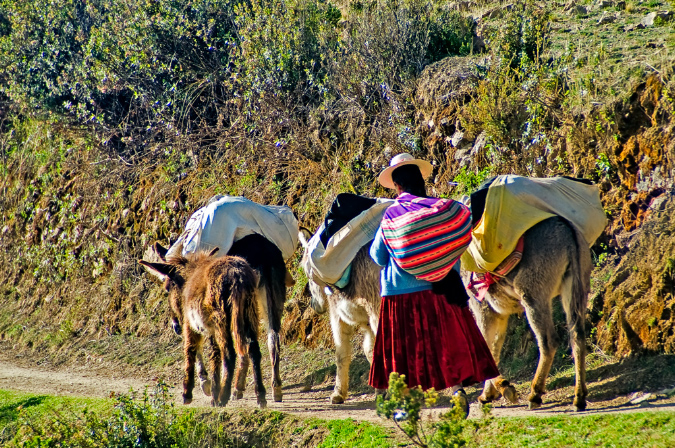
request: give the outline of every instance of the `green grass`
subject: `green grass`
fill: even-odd
[[[638,413],[564,416],[558,417],[492,418],[464,423],[464,435],[470,447],[517,447],[625,447],[667,447],[675,445],[675,412],[644,412]],[[211,412],[174,411],[180,423],[176,428],[187,433],[178,440],[190,440],[190,431],[197,428],[217,446],[267,446],[274,441],[285,443],[313,440],[319,448],[341,447],[370,448],[401,446],[402,438],[390,429],[375,423],[358,422],[351,419],[337,420],[302,419],[278,412],[247,411],[234,413]],[[82,420],[78,420],[84,410],[114,420],[113,408],[121,406],[120,400],[60,397],[5,391],[0,390],[0,445],[4,446],[31,441],[29,433],[19,431],[19,427],[29,420],[34,427],[40,427],[56,417],[64,423],[82,425]],[[125,421],[126,425],[147,425],[149,409],[140,405],[134,409],[144,411]],[[68,446],[82,446],[77,444],[70,445],[67,440],[61,440]]]
[[[145,399],[139,394],[127,395],[113,399],[98,399],[48,396],[0,390],[0,446],[24,446],[31,447],[54,446],[103,446],[115,442],[126,443],[129,429],[119,432],[120,428],[132,428],[142,435],[150,435],[145,447],[163,447],[161,440],[171,441],[172,446],[214,446],[223,447],[284,446],[312,440],[320,447],[390,447],[396,444],[392,431],[376,424],[347,420],[332,420],[304,419],[274,411],[250,411],[224,412],[220,410],[185,408],[174,408],[168,396]],[[93,438],[94,433],[107,434],[107,439]]]
[[[0,390],[0,446],[4,446],[16,433],[25,420],[40,421],[51,416],[55,412],[61,412],[65,410],[73,415],[78,414],[85,409],[95,412],[102,412],[110,409],[112,405],[112,400],[75,397],[61,397]]]
[[[646,412],[644,413],[628,413],[609,415],[596,415],[542,418],[506,418],[494,419],[476,433],[475,442],[470,446],[491,447],[517,446],[522,447],[628,447],[675,447],[675,412]]]
[[[352,448],[371,448],[397,446],[397,442],[390,432],[381,426],[375,424],[364,422],[359,422],[349,419],[342,420],[317,421],[317,425],[321,425],[331,430],[325,440],[316,448],[330,448],[335,447]]]

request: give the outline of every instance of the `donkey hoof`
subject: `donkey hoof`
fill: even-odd
[[[573,404],[574,404],[575,407],[577,412],[582,412],[586,410],[587,404],[585,400],[579,400],[575,399]]]
[[[540,402],[529,401],[528,407],[530,410],[534,410],[540,408],[542,405],[542,403]]]
[[[234,400],[238,400],[243,398],[243,391],[236,390],[232,393],[232,397],[230,397]]]
[[[192,398],[185,398],[184,396],[183,400],[183,404],[186,405],[187,405],[191,404],[192,400]]]
[[[331,404],[343,404],[345,400],[345,398],[340,394],[336,392],[331,395],[330,400]]]
[[[259,398],[257,402],[258,405],[260,409],[264,409],[267,407],[267,403],[265,399],[266,398]]]
[[[531,410],[540,408],[542,405],[542,398],[537,395],[533,394],[528,397],[529,405],[528,403],[528,408]]]
[[[274,386],[273,389],[273,398],[275,402],[280,402],[282,401],[283,393],[281,387],[282,386]]]
[[[494,400],[491,398],[489,398],[483,394],[482,394],[478,397],[478,401],[482,404],[485,404],[490,403]]]
[[[201,389],[205,396],[209,397],[210,395],[211,397],[211,381],[209,380],[205,380],[200,383],[200,385]]]
[[[502,394],[505,399],[511,403],[515,404],[518,403],[518,398],[516,389],[513,386],[509,385],[510,386],[505,387]]]

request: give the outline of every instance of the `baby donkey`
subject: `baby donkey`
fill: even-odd
[[[183,400],[185,404],[191,403],[195,379],[195,360],[201,353],[205,337],[210,338],[212,347],[211,366],[213,373],[212,406],[225,406],[230,397],[237,355],[250,358],[252,364],[258,405],[262,408],[266,407],[265,391],[261,371],[261,354],[258,341],[259,317],[255,293],[259,280],[258,275],[243,258],[233,256],[211,257],[217,252],[217,248],[209,253],[204,252],[167,258],[165,263],[152,263],[139,259],[139,263],[163,277],[173,314],[177,317],[182,328],[185,358],[185,376],[183,384]]]

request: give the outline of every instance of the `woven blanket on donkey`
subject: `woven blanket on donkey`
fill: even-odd
[[[395,203],[386,210],[381,225],[385,242],[393,259],[404,270],[421,280],[434,281],[441,280],[450,271],[457,260],[467,248],[471,240],[471,212],[463,203],[448,199],[424,198],[406,193],[400,194]]]
[[[496,268],[494,272],[471,272],[470,281],[467,287],[479,302],[483,301],[491,285],[498,282],[512,271],[519,263],[522,257],[524,246],[524,237],[521,236],[513,252],[502,261],[500,265]]]

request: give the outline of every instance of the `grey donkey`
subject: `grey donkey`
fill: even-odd
[[[589,246],[583,236],[562,218],[556,217],[544,220],[531,228],[524,234],[524,247],[521,262],[504,278],[490,286],[483,302],[471,299],[470,306],[479,327],[489,346],[494,359],[498,363],[506,334],[509,315],[524,312],[538,342],[540,357],[528,399],[530,410],[542,406],[542,395],[546,393],[545,385],[559,342],[552,317],[552,300],[560,295],[567,321],[575,366],[576,383],[573,403],[578,411],[585,410],[587,393],[585,361],[586,352],[585,339],[585,315],[590,287],[591,261]],[[489,402],[503,396],[513,402],[517,400],[514,387],[500,377],[486,382],[480,401]],[[463,280],[467,283],[471,273],[463,272]]]
[[[380,274],[381,268],[370,257],[369,253],[370,243],[360,249],[352,262],[351,278],[349,283],[343,290],[331,286],[332,294],[328,295],[325,290],[326,285],[321,285],[310,278],[308,284],[311,294],[311,306],[317,313],[322,314],[328,311],[336,350],[336,381],[334,391],[330,398],[331,403],[336,404],[344,403],[348,395],[349,369],[352,357],[352,349],[351,338],[356,330],[360,329],[364,333],[363,349],[368,361],[372,363],[372,358],[379,317],[381,299],[380,292]],[[305,250],[301,264],[304,270],[308,273],[308,259],[307,242],[312,235],[303,228],[300,232],[300,241]]]

